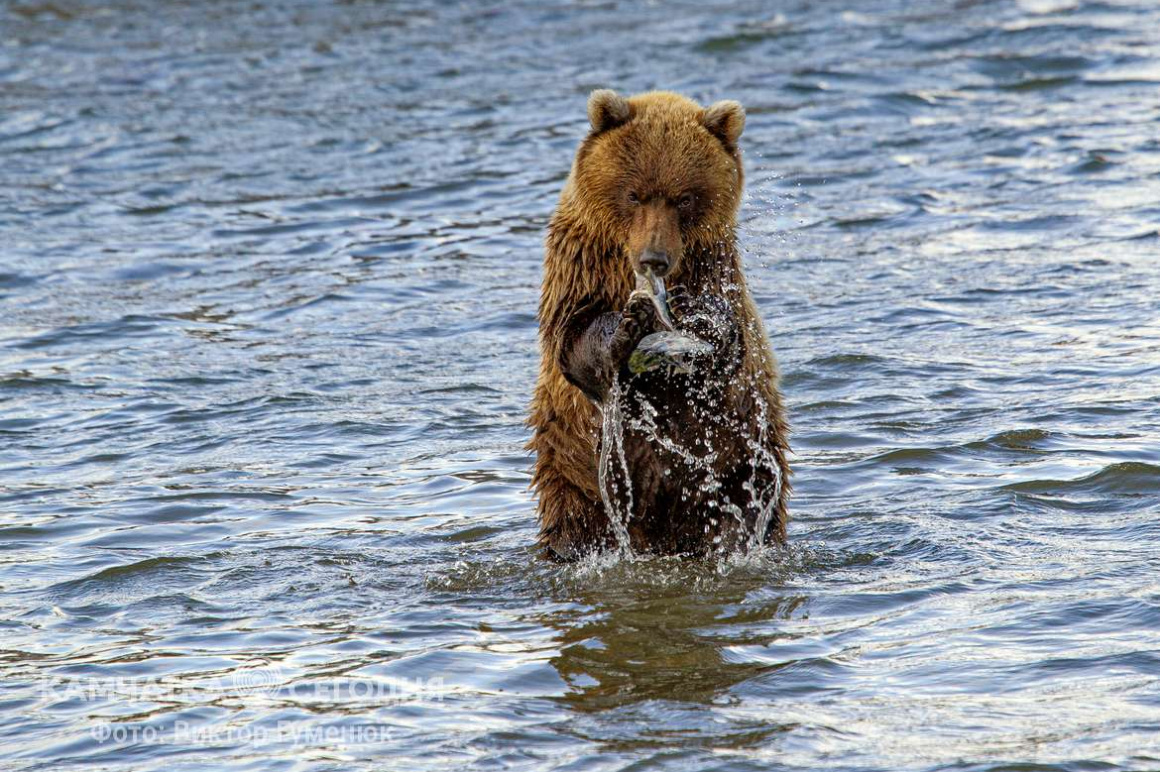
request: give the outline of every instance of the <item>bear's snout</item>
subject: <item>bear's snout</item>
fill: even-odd
[[[639,206],[634,216],[627,249],[633,258],[634,268],[639,271],[650,270],[656,277],[663,277],[675,271],[682,256],[682,241],[676,208],[663,200],[655,200]]]
[[[666,251],[650,248],[646,248],[640,257],[639,261],[642,268],[647,270],[657,277],[663,277],[667,275],[671,268],[671,261],[669,256]]]

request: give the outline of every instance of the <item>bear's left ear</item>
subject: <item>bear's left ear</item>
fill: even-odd
[[[745,125],[745,110],[739,102],[732,100],[723,100],[715,103],[706,109],[702,120],[703,124],[711,133],[719,138],[729,151],[735,150]]]

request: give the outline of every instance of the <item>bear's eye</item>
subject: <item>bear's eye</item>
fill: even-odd
[[[629,204],[634,206],[640,203],[639,195],[635,192],[631,191],[627,195],[627,199]]]
[[[690,210],[695,202],[695,196],[691,193],[683,194],[678,201],[678,207],[682,210]]]

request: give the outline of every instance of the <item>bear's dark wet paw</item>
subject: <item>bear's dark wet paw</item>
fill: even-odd
[[[655,302],[649,293],[642,291],[636,291],[631,294],[622,312],[624,318],[632,318],[644,329],[651,331],[651,326],[655,325],[658,315]]]
[[[695,304],[692,297],[688,292],[684,285],[677,285],[668,289],[666,295],[666,301],[671,315],[675,322],[679,322],[684,318],[696,312]]]
[[[629,356],[639,343],[641,339],[657,329],[657,311],[652,299],[645,294],[633,294],[622,311],[621,319],[613,336],[610,353],[611,362],[618,369],[626,363]]]

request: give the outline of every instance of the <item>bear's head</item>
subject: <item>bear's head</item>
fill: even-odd
[[[716,253],[713,247],[731,238],[743,187],[743,174],[738,142],[746,121],[743,107],[735,101],[719,101],[707,108],[674,93],[656,92],[625,98],[607,89],[592,92],[587,105],[591,130],[578,151],[565,195],[587,223],[595,223],[603,239],[638,271],[645,267],[661,277],[682,272],[682,261],[694,250]]]

